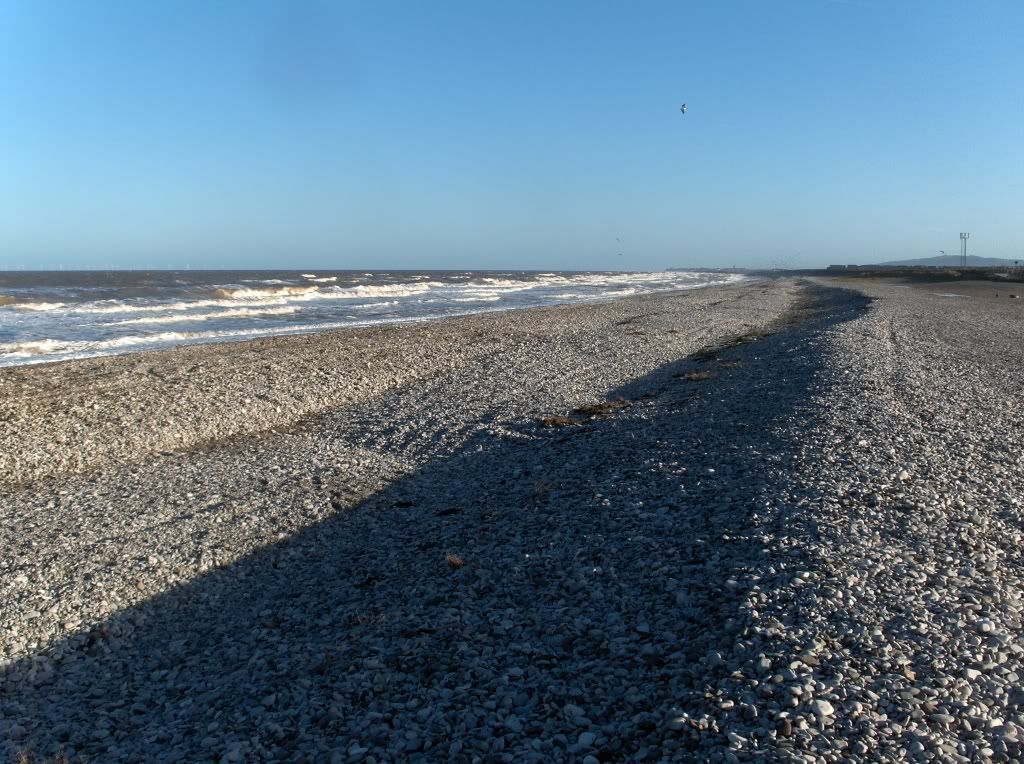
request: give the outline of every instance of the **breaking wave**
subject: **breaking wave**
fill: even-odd
[[[45,302],[33,302],[19,303],[15,302],[10,305],[15,309],[21,311],[28,311],[43,312],[57,310],[61,309],[65,307],[65,303]]]
[[[225,288],[218,288],[213,291],[213,296],[223,299],[238,300],[260,300],[270,298],[283,298],[311,294],[317,292],[319,288],[314,286],[286,286],[280,287],[255,288],[251,287]]]
[[[179,323],[184,322],[217,320],[230,318],[272,316],[293,314],[299,311],[298,307],[284,306],[285,307],[260,309],[250,308],[243,308],[204,313],[186,313],[163,316],[157,316],[128,319],[112,322],[117,325]]]
[[[89,341],[76,341],[52,339],[35,340],[23,342],[0,344],[0,353],[8,356],[75,353],[90,351],[100,351],[142,344],[179,341],[199,336],[195,333],[165,332],[156,334],[127,336],[109,340]]]
[[[0,366],[103,355],[184,344],[221,341],[384,323],[426,320],[439,317],[563,303],[577,303],[671,290],[685,290],[737,280],[743,276],[703,272],[619,273],[539,273],[499,272],[417,273],[398,272],[328,275],[249,271],[230,273],[217,281],[208,277],[182,278],[180,273],[163,281],[148,275],[143,283],[129,280],[116,287],[84,281],[20,288],[17,296],[0,295]]]

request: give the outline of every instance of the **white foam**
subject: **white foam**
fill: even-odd
[[[56,340],[48,339],[0,344],[0,353],[10,355],[22,355],[27,356],[49,354],[56,352],[66,344]]]
[[[499,278],[483,277],[478,281],[482,284],[490,286],[516,286],[532,284],[530,283],[532,282],[525,282],[521,280],[503,279]],[[534,281],[533,284],[543,283],[539,281]],[[474,282],[470,282],[469,285],[472,286]]]
[[[161,303],[148,300],[107,300],[84,303],[37,302],[2,306],[0,320],[10,320],[20,341],[0,345],[0,366],[101,355],[167,345],[188,344],[312,332],[347,327],[429,320],[433,318],[564,302],[587,302],[668,290],[686,290],[745,279],[743,275],[700,272],[665,272],[657,273],[590,273],[571,275],[547,274],[518,278],[511,274],[468,274],[473,280],[435,281],[424,275],[409,275],[405,282],[348,286],[288,283],[273,279],[244,281],[240,284],[226,285],[200,299]],[[144,331],[127,336],[114,336],[114,327],[177,324],[205,322],[210,331]],[[295,314],[311,302],[317,307],[303,314],[302,320],[259,324],[258,318]],[[388,308],[388,315],[378,317],[358,311]],[[242,319],[228,330],[215,322],[230,319]],[[12,308],[37,314],[17,317]]]
[[[218,297],[228,299],[252,301],[273,298],[284,298],[314,294],[320,288],[313,286],[284,286],[273,288],[253,288],[249,287],[235,288],[224,287],[215,290],[214,294]]]
[[[141,346],[158,344],[205,343],[218,341],[251,339],[273,335],[278,336],[311,333],[337,329],[364,327],[387,323],[407,323],[438,319],[443,316],[390,318],[355,321],[351,320],[272,328],[201,332],[165,332],[147,335],[133,335],[105,341],[75,341],[47,339],[14,343],[0,344],[0,366],[7,365],[11,362],[38,363],[56,360],[71,360],[111,354]],[[464,315],[483,311],[464,311],[445,315],[445,317]]]
[[[322,296],[329,299],[344,299],[374,297],[399,297],[410,296],[423,293],[431,290],[448,286],[439,282],[424,282],[422,283],[402,283],[390,285],[361,285],[346,288],[334,287],[324,292]]]
[[[539,288],[549,285],[544,281],[522,282],[524,281],[501,280],[494,280],[492,281],[484,280],[483,283],[471,282],[467,283],[463,288],[467,291],[471,293],[475,290],[482,290],[486,293],[492,293],[496,290],[502,292],[516,292],[530,290]]]
[[[241,302],[251,307],[287,305],[291,303],[318,300],[349,299],[361,299],[377,297],[406,297],[448,286],[442,283],[432,281],[403,283],[387,285],[362,285],[351,287],[288,286],[269,288],[235,287],[223,287],[213,291],[218,299],[183,300],[171,303],[159,303],[141,304],[115,300],[91,302],[78,304],[58,303],[25,303],[10,305],[3,307],[38,312],[51,312],[62,311],[75,314],[164,313],[171,311],[192,311],[200,309],[237,306]]]
[[[9,356],[75,353],[108,350],[143,344],[162,342],[175,342],[201,336],[195,333],[163,332],[158,334],[144,335],[131,335],[108,340],[90,341],[82,341],[47,339],[4,344],[0,344],[0,353]]]
[[[9,307],[21,311],[33,311],[42,312],[58,310],[65,307],[65,303],[60,303],[41,302],[37,303],[22,303],[10,304],[3,307]]]
[[[177,323],[186,322],[216,320],[230,318],[268,316],[293,314],[299,311],[298,307],[285,306],[276,308],[242,308],[204,313],[182,313],[164,316],[155,316],[121,320],[110,323],[118,325],[143,324]]]
[[[151,303],[143,304],[113,300],[106,300],[76,304],[60,303],[25,303],[11,307],[36,311],[62,311],[78,314],[150,313],[173,311],[188,311],[203,308],[238,306],[239,302],[244,302],[251,306],[260,306],[281,305],[297,299],[313,299],[321,288],[313,286],[291,286],[265,289],[243,287],[218,289],[214,292],[220,299],[183,300],[171,303]]]

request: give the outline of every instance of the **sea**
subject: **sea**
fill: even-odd
[[[491,311],[599,301],[631,295],[700,288],[742,279],[738,274],[699,271],[628,272],[427,271],[120,271],[0,272],[0,367],[127,353],[189,344],[245,340],[257,337],[314,332],[387,323],[419,321]]]

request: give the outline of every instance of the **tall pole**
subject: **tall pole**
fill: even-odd
[[[968,232],[960,232],[961,246],[961,267],[967,268],[967,241],[970,235]]]

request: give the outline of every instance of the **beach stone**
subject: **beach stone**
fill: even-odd
[[[1021,326],[1012,306],[989,299],[938,300],[926,289],[874,280],[803,282],[779,279],[711,291],[437,322],[434,326],[266,343],[261,352],[199,350],[173,354],[174,364],[207,363],[164,399],[149,395],[125,428],[225,410],[247,397],[254,410],[266,394],[288,411],[287,392],[323,396],[318,408],[272,434],[236,418],[238,438],[151,459],[110,448],[84,473],[71,461],[54,479],[7,486],[1,505],[0,540],[9,592],[0,602],[4,730],[26,729],[4,752],[69,750],[100,760],[202,760],[234,750],[245,760],[460,758],[488,761],[587,759],[709,760],[978,759],[1011,760],[1018,755],[1020,693],[1024,466],[1019,457]],[[0,408],[31,379],[60,394],[69,375],[95,400],[102,382],[130,392],[102,399],[111,419],[93,432],[105,443],[148,371],[124,359],[64,366],[59,373],[0,374]],[[573,427],[544,428],[538,420],[620,396],[632,403]],[[30,422],[58,442],[74,431],[41,417]],[[718,374],[696,385],[677,381],[694,368]],[[375,342],[395,366],[378,377]],[[30,403],[75,417],[39,393]],[[263,364],[296,364],[279,380]],[[458,570],[443,563],[455,551],[466,560]],[[65,444],[31,458],[46,464]]]
[[[815,715],[819,717],[831,717],[834,713],[834,708],[829,701],[821,699],[814,699],[811,704],[811,708]]]

